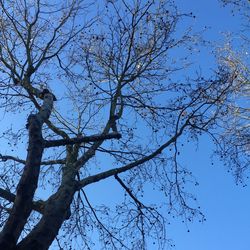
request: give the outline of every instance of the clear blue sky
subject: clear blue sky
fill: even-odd
[[[198,200],[202,210],[206,216],[206,222],[202,223],[195,221],[185,226],[179,221],[175,219],[168,228],[169,236],[174,240],[177,250],[250,250],[250,239],[249,235],[250,227],[250,187],[235,186],[233,178],[225,169],[220,162],[214,160],[214,165],[211,164],[210,150],[211,146],[207,137],[203,137],[198,151],[196,153],[194,149],[190,148],[183,154],[190,156],[185,158],[185,165],[190,167],[199,182],[199,186],[195,191]]]
[[[197,222],[191,223],[187,226],[183,225],[179,220],[173,220],[167,231],[169,235],[174,241],[176,246],[175,250],[250,250],[250,238],[249,234],[250,230],[250,187],[236,186],[232,177],[223,166],[221,162],[216,161],[212,167],[211,163],[210,152],[211,146],[207,138],[203,138],[198,151],[190,149],[186,152],[185,165],[191,167],[200,184],[196,191],[197,197],[202,210],[206,214],[207,221],[202,224]],[[222,31],[239,31],[240,27],[240,20],[238,16],[233,17],[230,12],[230,8],[221,8],[221,5],[215,0],[177,0],[178,4],[181,9],[191,12],[196,16],[195,25],[194,27],[198,30],[206,25],[212,28],[204,34],[206,38],[221,42],[223,41]],[[209,52],[205,50],[196,58],[196,66],[200,64],[203,72],[208,71],[212,67],[211,62],[207,56],[212,56]],[[189,228],[190,232],[186,232]]]

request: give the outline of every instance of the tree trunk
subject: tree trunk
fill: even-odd
[[[7,250],[14,249],[19,238],[30,214],[32,210],[34,194],[37,188],[38,178],[39,180],[40,167],[44,146],[44,141],[42,137],[42,126],[45,121],[49,118],[53,105],[53,98],[52,94],[48,93],[44,98],[44,102],[40,110],[37,114],[31,114],[28,119],[27,127],[29,131],[29,136],[28,151],[27,155],[26,162],[23,173],[19,182],[17,188],[15,200],[8,219],[4,226],[3,230],[0,234],[0,249]]]
[[[54,240],[58,233],[61,226],[65,220],[69,218],[70,210],[70,205],[72,201],[76,189],[75,185],[75,181],[71,179],[71,180],[63,184],[55,194],[51,196],[46,204],[45,208],[44,213],[40,221],[28,235],[28,236],[21,241],[14,250],[25,250],[29,249],[40,250],[47,250],[50,246]]]
[[[43,150],[43,140],[41,132],[42,125],[35,115],[31,115],[29,118],[29,143],[27,157],[26,162],[22,176],[17,187],[16,196],[10,215],[0,235],[0,249],[11,249],[15,246],[18,239],[23,229],[32,210],[32,203],[34,195],[36,189],[40,170],[40,166]]]

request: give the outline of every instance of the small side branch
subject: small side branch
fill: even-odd
[[[125,184],[118,176],[117,174],[113,176],[115,177],[115,178],[119,183],[125,190],[129,195],[135,202],[137,205],[139,209],[144,207],[144,205],[135,197],[131,191]]]
[[[4,189],[0,188],[0,197],[4,199],[9,201],[10,202],[14,202],[16,197],[16,195]],[[45,202],[40,200],[39,201],[33,202],[33,210],[42,214],[43,213],[43,209],[45,205]]]
[[[9,155],[1,155],[0,153],[0,161],[5,162],[9,160],[13,160],[14,161],[25,165],[26,163],[26,161],[17,157],[16,157]],[[61,164],[65,164],[66,160],[64,159],[58,159],[56,160],[43,161],[42,160],[41,165],[50,165]]]
[[[98,217],[95,210],[88,199],[88,198],[85,192],[83,191],[85,190],[81,190],[81,192],[82,192],[85,199],[88,205],[94,216],[94,217],[100,226],[105,231],[109,237],[114,239],[121,244],[124,248],[129,249],[129,248],[125,246],[119,238],[115,237],[116,236],[112,234],[109,230],[101,221]]]
[[[0,161],[5,162],[9,160],[12,160],[19,163],[24,164],[26,163],[26,161],[13,156],[8,155],[4,155],[0,154]]]

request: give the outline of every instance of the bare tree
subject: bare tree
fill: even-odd
[[[244,183],[245,172],[248,168],[249,163],[250,143],[250,136],[249,132],[250,124],[250,117],[249,119],[250,112],[248,100],[250,95],[249,72],[249,66],[247,63],[247,59],[248,55],[242,44],[238,50],[232,47],[234,42],[230,34],[230,40],[222,47],[218,51],[218,55],[219,63],[228,68],[228,71],[235,72],[236,75],[235,84],[240,85],[234,89],[234,96],[228,104],[227,112],[221,120],[221,125],[224,129],[224,131],[221,135],[221,140],[224,142],[222,147],[217,151],[226,157],[225,158],[229,157],[231,161],[226,160],[225,163],[234,174],[236,182]],[[239,160],[240,151],[246,152],[244,159]]]
[[[228,67],[220,67],[213,78],[206,79],[202,76],[181,78],[177,79],[178,74],[188,66],[187,54],[192,52],[192,47],[197,41],[189,29],[179,29],[183,19],[193,18],[192,14],[180,14],[171,1],[108,1],[97,6],[87,1],[75,0],[67,1],[13,0],[6,1],[0,0],[1,13],[0,50],[1,79],[0,83],[1,107],[5,114],[4,118],[22,119],[23,124],[15,126],[16,122],[5,130],[0,139],[9,146],[1,150],[1,173],[0,177],[1,219],[0,249],[48,249],[54,241],[60,249],[93,249],[97,237],[103,249],[146,249],[150,237],[162,250],[168,242],[165,230],[167,214],[182,216],[184,221],[190,221],[196,216],[205,219],[196,204],[194,196],[185,190],[185,183],[198,184],[190,171],[178,163],[180,148],[189,140],[198,140],[201,134],[206,133],[220,146],[220,121],[227,111],[235,89],[240,87],[235,71],[228,71]],[[109,196],[109,190],[100,189],[97,182],[110,179],[113,187],[125,192],[115,203],[97,206],[88,194],[89,187],[95,186],[101,196]],[[153,189],[162,194],[164,203],[147,196],[147,189]],[[25,160],[21,155],[26,145],[28,152]],[[27,145],[21,143],[27,140]]]
[[[249,119],[250,112],[248,100],[250,95],[250,83],[249,54],[249,49],[250,41],[247,35],[250,27],[249,24],[250,18],[249,14],[250,6],[250,1],[221,1],[226,5],[232,7],[234,15],[239,15],[240,13],[243,17],[241,30],[237,33],[225,33],[225,42],[218,50],[218,63],[224,67],[226,67],[229,72],[235,72],[237,79],[235,80],[235,84],[239,83],[239,87],[235,88],[234,96],[229,104],[227,113],[222,120],[221,126],[224,128],[224,133],[222,133],[224,144],[222,148],[218,149],[226,158],[230,158],[232,161],[226,161],[225,163],[233,173],[237,182],[243,182],[244,173],[247,169],[249,164],[250,142],[250,135],[249,131],[250,123],[250,117]],[[238,154],[242,151],[246,152],[244,159],[239,160]]]

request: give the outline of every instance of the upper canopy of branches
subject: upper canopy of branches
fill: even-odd
[[[163,194],[165,204],[169,213],[180,215],[190,222],[195,215],[204,216],[194,204],[196,199],[183,188],[186,181],[198,185],[190,171],[182,167],[179,162],[180,147],[191,140],[197,141],[200,135],[208,134],[218,146],[219,153],[224,156],[233,151],[225,151],[221,125],[230,110],[235,91],[245,86],[239,79],[238,68],[233,69],[224,64],[213,72],[213,77],[204,76],[200,74],[177,78],[178,75],[190,65],[189,56],[199,41],[199,35],[192,35],[192,29],[180,26],[185,18],[193,18],[192,14],[180,14],[172,1],[106,1],[93,4],[88,1],[75,0],[67,1],[35,1],[20,0],[6,1],[0,0],[0,82],[1,108],[19,118],[40,110],[45,88],[55,96],[54,110],[43,128],[43,145],[46,150],[41,161],[42,168],[39,179],[38,196],[44,188],[50,193],[43,201],[34,201],[32,206],[34,210],[42,214],[61,198],[66,185],[73,189],[72,193],[71,218],[68,213],[65,217],[71,219],[62,226],[68,236],[81,234],[84,243],[88,246],[90,240],[85,236],[89,231],[97,230],[105,246],[122,247],[129,249],[142,249],[145,245],[145,236],[151,236],[159,239],[160,245],[165,243],[164,219],[160,214],[160,207],[146,205],[147,201],[138,199],[144,194],[143,186],[154,187]],[[107,207],[103,206],[98,209],[92,205],[82,188],[112,176],[127,195],[115,208],[116,212],[112,215]],[[1,185],[7,190],[1,190],[0,194],[5,200],[1,206],[5,207],[6,215],[0,218],[4,221],[15,197],[14,190],[25,160],[20,156],[1,152],[0,158],[4,165],[0,180]],[[238,145],[233,136],[229,138],[234,154],[226,160],[239,178],[247,167],[246,147],[249,143]],[[11,146],[18,147],[27,135],[24,123],[20,128],[15,128],[15,124],[4,132],[1,138],[8,141]],[[27,238],[32,227],[41,218],[31,215]],[[101,213],[103,217],[103,222],[98,218]],[[58,190],[51,196],[51,190]],[[165,148],[171,149],[166,153]],[[110,222],[117,222],[116,226]]]

